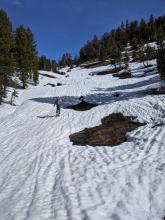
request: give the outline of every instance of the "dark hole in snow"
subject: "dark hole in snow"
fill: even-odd
[[[57,86],[62,86],[64,84],[60,83],[57,83]]]
[[[97,106],[97,104],[95,104],[89,103],[85,101],[81,101],[81,102],[75,105],[69,106],[65,108],[70,109],[72,109],[78,111],[86,111],[91,109],[92,108]]]
[[[48,74],[40,73],[40,75],[50,78],[58,78],[54,76]]]
[[[121,93],[117,92],[112,95],[115,97],[120,97],[121,95]]]
[[[123,71],[125,72],[114,74],[113,73],[113,77],[118,77],[119,79],[123,79],[132,78],[132,75],[130,71]]]
[[[55,84],[49,83],[48,83],[43,86],[48,86],[55,87]]]
[[[132,120],[136,118],[134,117],[130,117],[124,116],[120,113],[114,113],[110,115],[106,117],[101,120],[102,124],[98,126],[91,128],[85,128],[84,130],[74,134],[70,135],[70,141],[73,142],[73,145],[77,145],[84,146],[88,145],[93,146],[113,146],[118,145],[128,140],[126,136],[127,132],[130,132],[141,126],[145,125],[145,124],[138,122]]]
[[[152,88],[154,89],[150,89],[149,93],[153,95],[164,95],[165,93],[165,87],[164,89],[158,88]]]

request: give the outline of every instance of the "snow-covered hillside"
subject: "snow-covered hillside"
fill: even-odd
[[[153,71],[144,74],[143,70],[138,68],[143,64],[131,63],[130,67],[135,77],[122,80],[109,75],[101,76],[90,76],[89,73],[107,69],[112,67],[108,66],[89,69],[73,68],[68,77],[47,72],[41,72],[40,83],[37,87],[30,85],[27,90],[19,90],[19,97],[15,100],[16,106],[11,106],[7,104],[0,105],[0,220],[161,220],[165,213],[165,125],[153,127],[153,125],[165,123],[165,95],[150,95],[147,91],[152,88],[159,86],[159,76]],[[147,123],[146,125],[128,134],[128,141],[112,148],[108,147],[73,146],[69,139],[69,135],[82,130],[87,127],[92,127],[100,124],[102,118],[114,112],[120,112],[128,116],[136,116],[138,121]],[[82,94],[90,102],[100,104],[89,111],[80,112],[64,108],[69,105],[78,103]],[[56,96],[61,96],[64,102],[61,117],[52,117],[56,114],[53,105]],[[61,83],[64,85],[53,87],[49,84]],[[50,78],[43,74],[53,75],[57,78]],[[112,96],[117,92],[121,95],[118,97]]]

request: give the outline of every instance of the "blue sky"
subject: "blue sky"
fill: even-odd
[[[54,59],[59,59],[63,52],[69,52],[74,55],[78,52],[81,46],[83,46],[86,41],[91,39],[95,33],[99,37],[105,32],[111,31],[111,29],[120,25],[121,21],[127,19],[130,21],[134,19],[147,18],[152,14],[155,16],[164,15],[165,13],[165,0],[0,0],[0,7],[7,11],[8,14],[13,23],[14,28],[19,25],[22,24],[30,27],[35,35],[35,39],[37,40],[39,55],[44,54],[48,57]]]

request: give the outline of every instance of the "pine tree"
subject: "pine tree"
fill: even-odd
[[[72,66],[73,62],[73,60],[71,54],[67,53],[63,54],[63,55],[60,61],[59,62],[59,66],[63,67],[68,66]]]
[[[101,47],[100,49],[100,53],[99,60],[103,62],[106,60],[107,56],[107,51],[105,47]]]
[[[151,15],[149,21],[148,25],[149,27],[149,41],[152,42],[156,41],[156,29],[155,20],[153,16],[154,15]]]
[[[52,71],[55,72],[57,71],[57,62],[54,60],[52,60]]]
[[[103,56],[107,56],[110,55],[111,49],[111,43],[112,39],[110,34],[109,33],[105,33],[102,37],[100,42],[102,50],[102,53],[105,55]]]
[[[73,62],[73,65],[76,65],[77,68],[79,65],[80,59],[79,61],[78,55],[75,55]]]
[[[28,28],[27,31],[28,47],[28,51],[29,67],[29,78],[32,79],[34,72],[35,72],[39,71],[35,68],[38,68],[38,63],[37,54],[36,43],[34,39],[34,36],[30,28]]]
[[[47,60],[46,56],[41,56],[39,59],[39,70],[46,70]]]
[[[6,97],[6,88],[8,84],[9,80],[13,74],[15,69],[14,56],[13,52],[14,46],[14,41],[12,29],[12,25],[5,11],[1,10],[0,11],[0,104],[2,101],[3,97]]]
[[[152,47],[147,45],[147,47],[145,49],[145,58],[147,62],[147,66],[150,64],[148,63],[149,61],[150,60],[154,58],[155,58],[155,51]]]
[[[161,44],[158,49],[157,54],[157,66],[160,76],[161,81],[161,85],[162,89],[165,89],[165,44]]]
[[[139,48],[139,43],[137,38],[135,36],[132,41],[132,49],[134,50],[138,50]]]
[[[119,47],[115,41],[113,41],[113,44],[111,50],[111,56],[110,54],[112,61],[112,63],[115,64],[115,68],[116,68],[116,64],[117,64],[121,65],[121,61],[122,55],[121,51]]]
[[[33,74],[33,80],[35,87],[38,83],[39,79],[39,74],[38,70],[39,64],[38,58],[36,55],[33,59],[32,66],[33,70],[32,68]]]
[[[27,82],[29,75],[28,77],[29,71],[29,43],[28,39],[27,32],[23,25],[22,25],[16,29],[16,50],[17,56],[18,70],[20,73],[20,79],[22,83],[23,88],[24,90],[27,86]]]
[[[11,100],[10,101],[11,105],[14,105],[14,101],[17,96],[18,98],[18,91],[17,93],[16,89],[14,89],[11,95]]]
[[[52,61],[49,59],[47,59],[46,62],[46,71],[52,71]]]
[[[161,24],[157,32],[157,43],[160,44],[165,40],[165,30],[164,32],[163,27]]]
[[[129,68],[129,60],[130,60],[129,56],[127,52],[125,52],[123,61],[124,61],[125,67],[128,71]]]
[[[99,57],[100,49],[99,51],[100,47],[99,43],[100,45],[100,43],[96,35],[94,35],[94,36],[91,43],[92,43],[92,45],[94,49],[94,54],[93,55],[94,59],[98,58]]]
[[[144,49],[142,46],[138,51],[138,57],[141,63],[142,62],[144,66],[145,67],[146,67],[145,62],[146,58]]]
[[[86,61],[87,59],[85,49],[84,47],[80,49],[79,55],[79,59],[80,63],[82,63]]]
[[[141,19],[140,25],[139,29],[140,27],[140,39],[142,39],[146,44],[149,40],[149,28],[147,24],[144,19]]]

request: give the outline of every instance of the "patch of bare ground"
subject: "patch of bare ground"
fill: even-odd
[[[57,85],[50,83],[48,83],[43,86],[48,86],[55,87]]]
[[[124,116],[120,113],[114,113],[106,117],[101,120],[102,124],[98,126],[91,128],[85,128],[84,130],[74,134],[70,135],[70,139],[74,146],[75,145],[86,146],[86,145],[95,146],[115,146],[127,141],[127,137],[126,136],[127,132],[130,132],[141,126],[146,125],[139,122],[136,122],[132,120],[136,118]]]
[[[112,69],[111,69],[98,72],[93,72],[88,74],[92,76],[95,75],[99,76],[104,75],[113,74],[117,73],[125,68],[121,67],[117,67]]]
[[[127,70],[123,71],[122,73],[113,74],[113,77],[118,77],[119,79],[123,79],[132,78],[132,75],[130,71],[125,71]]]
[[[57,83],[56,85],[52,83],[48,83],[43,86],[49,86],[54,87],[59,86],[63,86],[63,84],[61,83]]]
[[[78,111],[86,111],[91,109],[92,108],[97,106],[97,104],[95,104],[89,103],[85,101],[81,101],[81,102],[75,105],[69,106],[65,108],[70,109],[72,109]]]
[[[58,78],[54,76],[48,74],[40,73],[40,75],[50,78]]]
[[[160,124],[153,125],[152,128],[164,126],[165,124],[165,123],[158,123]]]
[[[165,89],[155,88],[150,90],[150,94],[155,95],[164,95],[165,93]]]
[[[81,66],[85,68],[86,68],[86,69],[99,67],[104,66],[106,66],[110,64],[110,61],[103,61],[105,62],[101,61],[99,61],[97,62],[84,65]]]

